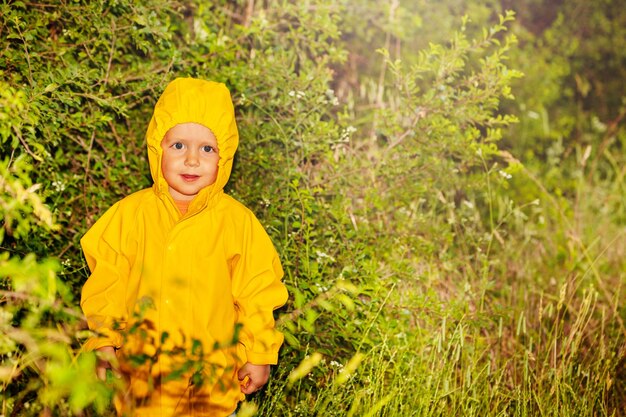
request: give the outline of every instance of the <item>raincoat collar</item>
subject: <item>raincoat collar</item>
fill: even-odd
[[[224,84],[215,82],[191,78],[177,78],[168,84],[155,106],[154,112],[148,127],[146,137],[150,169],[154,183],[153,188],[155,192],[162,200],[169,200],[172,206],[173,201],[168,190],[168,185],[163,175],[161,167],[162,153],[161,142],[168,130],[178,124],[192,122],[201,124],[210,129],[216,137],[219,151],[218,174],[215,182],[201,190],[191,203],[187,214],[192,214],[206,207],[214,204],[222,193],[231,173],[234,155],[238,145],[239,137],[235,119],[234,109],[229,90]]]

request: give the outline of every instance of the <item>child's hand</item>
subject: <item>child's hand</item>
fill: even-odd
[[[238,371],[238,377],[241,387],[241,391],[245,394],[251,394],[259,390],[268,381],[270,372],[270,365],[255,365],[248,362]]]
[[[113,346],[107,346],[96,349],[98,357],[96,367],[96,376],[101,380],[105,382],[107,369],[112,369],[111,363],[115,358],[115,350]]]

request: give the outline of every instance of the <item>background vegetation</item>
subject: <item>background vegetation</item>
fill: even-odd
[[[282,256],[291,299],[278,318],[287,339],[267,389],[247,399],[239,415],[283,416],[626,416],[626,309],[624,302],[626,275],[626,136],[625,123],[626,13],[618,0],[551,2],[539,0],[506,1],[318,0],[234,0],[194,1],[66,0],[55,2],[3,1],[0,5],[0,190],[1,366],[2,416],[109,415],[113,385],[95,380],[93,355],[77,355],[86,332],[77,303],[88,272],[77,242],[86,230],[116,199],[151,184],[142,140],[155,100],[171,78],[190,75],[225,82],[233,91],[242,140],[228,192],[252,208],[266,227]]]

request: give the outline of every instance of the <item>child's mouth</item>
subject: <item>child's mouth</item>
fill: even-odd
[[[198,179],[199,177],[198,175],[182,174],[181,173],[181,177],[182,177],[184,181],[188,182],[192,182]]]

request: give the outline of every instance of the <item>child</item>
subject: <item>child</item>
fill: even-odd
[[[129,382],[125,398],[116,402],[117,413],[136,416],[227,416],[234,412],[239,401],[266,384],[271,364],[276,364],[283,337],[274,327],[273,311],[287,301],[286,287],[281,283],[283,271],[277,254],[267,234],[252,212],[223,191],[231,171],[238,135],[230,93],[223,84],[190,78],[179,78],[169,84],[156,104],[147,132],[147,146],[153,186],[135,193],[114,204],[91,228],[82,239],[81,243],[91,274],[82,291],[81,307],[95,336],[87,341],[85,348],[115,355],[120,369]],[[144,300],[151,300],[153,308],[143,308]],[[107,363],[99,365],[98,372],[101,377]]]

